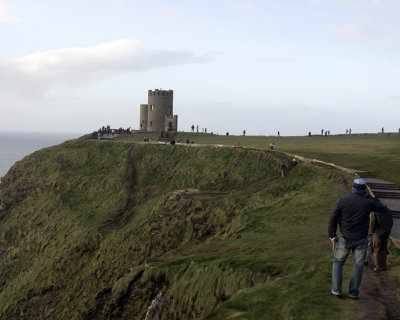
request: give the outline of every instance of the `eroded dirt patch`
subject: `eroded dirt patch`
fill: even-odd
[[[190,188],[187,189],[177,190],[172,193],[168,198],[168,200],[176,200],[182,198],[188,198],[193,195],[197,195],[201,193],[202,192],[198,189]]]

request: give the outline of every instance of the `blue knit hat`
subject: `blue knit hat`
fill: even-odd
[[[360,192],[364,193],[367,192],[367,189],[365,180],[361,179],[355,179],[352,188],[353,191]]]

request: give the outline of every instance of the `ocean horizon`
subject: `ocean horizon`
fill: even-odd
[[[26,156],[43,148],[48,147],[62,143],[68,140],[79,138],[84,134],[80,133],[70,133],[26,132],[0,132],[0,178],[3,177],[16,162],[21,160]]]

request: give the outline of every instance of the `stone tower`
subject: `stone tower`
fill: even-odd
[[[148,90],[148,104],[140,104],[140,131],[159,132],[163,131],[166,132],[172,132],[177,131],[177,115],[173,116],[173,90],[162,90],[157,89],[153,90]]]

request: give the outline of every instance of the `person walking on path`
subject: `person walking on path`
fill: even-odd
[[[388,249],[387,245],[393,223],[393,219],[389,210],[385,210],[384,212],[373,212],[371,218],[371,227],[373,242],[374,253],[375,263],[375,271],[381,271],[386,270],[387,266],[387,257]]]
[[[364,260],[368,244],[369,215],[372,211],[377,212],[382,212],[386,209],[377,199],[368,195],[366,184],[363,179],[355,179],[352,189],[353,193],[340,197],[337,201],[332,211],[329,222],[328,233],[331,242],[336,244],[333,259],[331,296],[342,297],[342,272],[343,266],[351,250],[353,254],[353,266],[352,275],[349,286],[349,297],[355,299],[359,299],[359,287],[361,283],[364,265]],[[340,225],[340,237],[337,236],[337,226]]]
[[[280,166],[281,174],[282,179],[286,173],[287,169],[287,167],[285,163],[286,162],[282,162]]]

